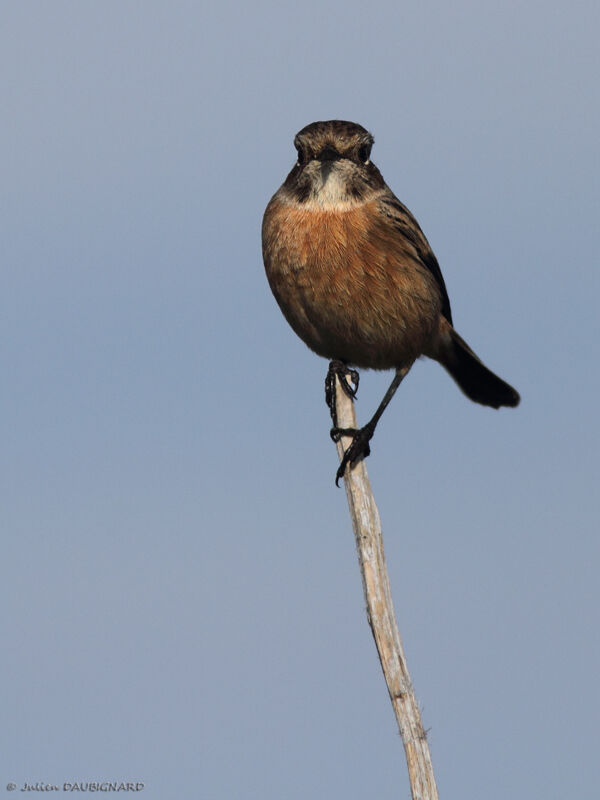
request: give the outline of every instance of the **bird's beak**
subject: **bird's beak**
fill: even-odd
[[[339,153],[332,145],[326,145],[317,156],[317,160],[320,164],[321,178],[323,185],[327,181],[333,169],[334,163],[341,158]]]
[[[317,160],[324,162],[330,162],[336,160],[340,158],[340,154],[334,147],[330,145],[326,145],[317,156]]]

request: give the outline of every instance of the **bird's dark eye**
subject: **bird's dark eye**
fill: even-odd
[[[303,166],[306,162],[306,158],[305,154],[300,146],[297,146],[297,162],[299,166]]]
[[[359,158],[362,162],[366,164],[369,160],[370,157],[371,147],[368,143],[359,148],[358,153]]]

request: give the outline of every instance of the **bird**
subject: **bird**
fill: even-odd
[[[415,217],[390,189],[370,157],[375,138],[360,124],[341,120],[315,121],[300,130],[293,139],[298,158],[285,180],[266,207],[262,225],[263,260],[270,288],[287,322],[311,350],[330,361],[325,387],[332,420],[331,436],[335,442],[345,435],[353,437],[336,473],[336,484],[356,463],[370,454],[370,443],[379,419],[416,359],[424,356],[441,363],[468,399],[491,408],[516,407],[521,400],[516,390],[486,367],[453,326],[450,301],[438,261]],[[394,370],[393,381],[370,421],[360,429],[338,427],[335,403],[335,380],[338,375],[343,390],[353,398],[357,393],[360,369]]]

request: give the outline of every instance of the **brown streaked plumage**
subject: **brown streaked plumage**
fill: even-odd
[[[370,438],[384,409],[405,374],[416,359],[424,354],[442,364],[467,396],[476,402],[494,407],[518,405],[519,395],[515,390],[487,369],[454,330],[448,296],[439,265],[415,218],[386,185],[377,167],[369,160],[373,137],[361,125],[336,120],[312,123],[300,131],[294,140],[299,160],[268,205],[263,219],[263,255],[268,281],[284,315],[296,333],[316,353],[333,361],[328,378],[328,391],[331,396],[332,370],[339,372],[342,365],[378,369],[396,369],[396,377],[372,420],[357,433],[338,471],[338,481],[346,467],[368,454]],[[336,426],[335,406],[330,396],[334,439],[343,433]],[[342,383],[352,393],[347,380]]]

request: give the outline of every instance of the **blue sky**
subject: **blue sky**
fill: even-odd
[[[2,176],[0,338],[2,438],[2,718],[0,783],[143,780],[143,797],[272,798],[410,796],[403,753],[364,613],[362,591],[344,493],[332,483],[337,463],[322,392],[326,365],[293,336],[269,292],[260,255],[260,224],[264,207],[294,162],[293,135],[313,119],[341,118],[360,122],[376,136],[373,159],[398,197],[416,214],[442,266],[458,330],[487,364],[520,390],[521,407],[497,412],[467,402],[438,364],[416,363],[378,428],[368,467],[382,519],[395,606],[443,797],[595,797],[600,777],[595,743],[598,724],[598,357],[598,8],[590,2],[406,2],[233,3],[77,2],[5,3],[0,13],[1,163]],[[367,420],[391,376],[365,372],[356,413]]]

